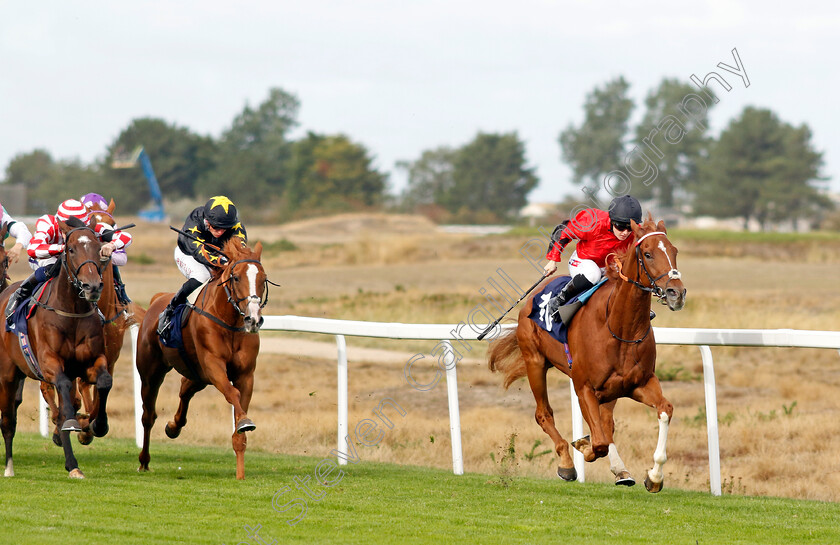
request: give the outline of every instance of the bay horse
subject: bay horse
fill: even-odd
[[[105,354],[108,362],[108,372],[113,376],[114,368],[122,350],[126,330],[133,324],[139,324],[145,314],[145,310],[134,302],[124,305],[119,300],[112,266],[106,266],[102,272],[103,291],[97,305],[104,321]],[[91,385],[77,378],[76,385],[81,402],[74,400],[77,410],[83,405],[86,412],[75,415],[82,429],[77,435],[78,441],[85,446],[95,439],[89,423],[96,418],[98,403],[96,392]],[[41,382],[40,386],[42,394],[53,415],[53,421],[56,425],[53,435],[53,442],[61,447],[61,440],[57,424],[58,418],[55,390],[52,384]],[[106,208],[96,201],[88,208],[91,218],[115,228],[117,223],[113,216],[116,202],[112,199]]]
[[[0,228],[0,292],[1,292],[10,286],[10,278],[8,274],[9,258],[6,252],[4,244],[2,242],[6,239],[8,232],[8,223]]]
[[[613,411],[618,398],[631,398],[656,410],[659,426],[658,442],[653,455],[654,467],[648,471],[644,483],[649,492],[661,491],[664,479],[662,468],[667,459],[666,446],[668,427],[673,415],[673,406],[663,395],[660,383],[655,373],[656,346],[649,314],[652,294],[674,311],[681,310],[685,303],[686,292],[677,267],[677,248],[669,241],[664,222],[656,223],[649,217],[641,225],[631,222],[634,240],[624,255],[611,254],[607,261],[607,280],[575,315],[568,330],[569,361],[564,346],[529,317],[535,302],[532,296],[519,313],[517,328],[505,333],[491,343],[488,353],[489,370],[503,374],[505,389],[518,378],[526,376],[536,402],[535,420],[553,441],[559,459],[558,476],[565,481],[575,481],[577,476],[567,442],[557,431],[547,393],[546,378],[548,369],[553,366],[571,378],[584,418],[590,429],[590,436],[579,439],[571,444],[581,452],[588,463],[607,455],[617,484],[630,485],[636,484],[619,456],[613,440],[614,428]]]
[[[151,430],[157,417],[155,406],[160,387],[166,374],[174,367],[181,375],[180,403],[172,421],[165,426],[166,436],[175,439],[187,422],[187,412],[191,398],[209,384],[215,386],[233,407],[235,426],[231,442],[236,456],[236,479],[244,479],[244,454],[247,442],[245,432],[255,429],[255,424],[246,416],[252,396],[256,360],[260,345],[259,330],[263,321],[261,312],[267,302],[267,277],[260,260],[263,245],[258,241],[253,250],[234,236],[222,249],[228,260],[226,265],[211,271],[212,277],[199,293],[195,304],[189,304],[190,315],[182,330],[183,349],[163,346],[157,333],[158,317],[174,294],[162,293],[154,295],[140,327],[138,340],[137,367],[142,382],[141,393],[143,405],[142,423],[144,430],[143,446],[139,455],[140,471],[148,471],[150,458],[149,447]]]
[[[66,222],[58,222],[65,239],[65,251],[60,255],[61,273],[35,293],[37,310],[28,321],[29,346],[37,364],[32,367],[28,364],[15,332],[0,330],[2,345],[0,352],[0,428],[4,437],[6,457],[5,476],[13,476],[12,443],[16,428],[17,410],[22,398],[23,381],[26,377],[54,384],[59,396],[60,435],[65,457],[65,467],[71,478],[85,478],[72,451],[69,432],[82,430],[75,416],[73,381],[78,378],[96,385],[99,400],[97,417],[90,425],[95,436],[103,437],[109,429],[106,409],[107,397],[112,385],[112,378],[107,368],[102,323],[97,313],[96,304],[103,290],[102,269],[110,264],[100,262],[100,243],[93,230],[94,223],[89,227],[73,217]],[[13,284],[0,295],[0,308],[4,308],[17,285]]]

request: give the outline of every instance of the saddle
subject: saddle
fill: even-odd
[[[179,305],[175,308],[172,319],[171,324],[160,338],[161,343],[168,348],[184,349],[182,331],[188,322],[191,311],[201,291],[207,283],[207,281],[188,294],[186,304]]]
[[[534,303],[529,318],[535,322],[543,329],[549,332],[553,338],[564,344],[568,342],[568,328],[575,314],[599,287],[605,283],[607,279],[602,279],[599,283],[585,292],[574,296],[567,301],[565,305],[561,306],[558,312],[559,320],[555,316],[551,316],[547,308],[548,301],[563,289],[566,284],[571,281],[571,276],[560,276],[545,286],[542,291],[538,292],[533,298]]]

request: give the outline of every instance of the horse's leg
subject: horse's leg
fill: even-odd
[[[179,406],[173,418],[173,421],[168,422],[165,427],[165,432],[167,436],[173,439],[178,437],[182,428],[187,424],[187,414],[190,401],[195,394],[205,388],[207,384],[199,381],[194,381],[182,376],[179,394],[180,401]]]
[[[85,414],[78,413],[80,407],[77,407],[77,417],[83,430],[77,434],[77,438],[80,444],[84,445],[88,445],[94,440],[94,435],[91,429],[91,423],[95,420],[97,412],[98,402],[95,390],[92,390],[91,385],[82,379],[76,379],[78,399],[81,398],[81,404],[84,408]]]
[[[108,370],[108,363],[105,355],[100,355],[89,371],[95,374],[96,394],[98,402],[94,408],[95,416],[91,414],[90,426],[91,430],[96,437],[102,437],[108,433],[109,429],[107,411],[106,407],[108,395],[112,387],[113,382],[112,377]]]
[[[654,465],[647,473],[645,480],[645,486],[647,490],[653,493],[659,492],[663,488],[664,476],[662,468],[667,460],[666,447],[669,424],[673,415],[673,406],[663,395],[660,382],[654,374],[645,385],[635,389],[632,394],[632,398],[657,410],[659,425],[659,434],[656,448],[653,455]]]
[[[248,417],[241,404],[242,395],[240,390],[233,385],[228,378],[226,371],[226,363],[218,357],[212,357],[208,355],[205,359],[205,371],[209,380],[224,396],[227,402],[233,406],[234,411],[235,433],[243,433],[255,429],[255,425]]]
[[[50,411],[51,419],[54,425],[54,429],[52,439],[56,446],[62,446],[61,443],[60,431],[58,425],[60,416],[57,403],[56,402],[56,391],[54,386],[50,383],[42,381],[39,384],[40,390],[43,398],[47,404]]]
[[[244,479],[244,455],[247,444],[247,439],[246,434],[239,431],[239,425],[232,435],[232,444],[236,457],[236,479]],[[234,387],[240,391],[240,403],[244,412],[247,413],[249,406],[253,390],[253,373],[248,375],[239,377],[234,383]]]
[[[631,474],[627,471],[623,461],[619,455],[614,440],[614,431],[615,427],[614,420],[614,410],[617,400],[600,405],[601,426],[608,440],[608,456],[610,464],[610,469],[616,478],[615,485],[633,486],[635,481]]]
[[[148,358],[140,359],[138,354],[138,371],[141,377],[141,394],[143,409],[141,420],[144,430],[143,446],[139,456],[140,466],[137,471],[148,471],[150,458],[149,448],[150,440],[150,433],[157,417],[156,408],[156,400],[163,381],[170,368],[166,367],[158,358]],[[147,364],[146,360],[151,361],[151,364]]]
[[[544,357],[537,353],[527,354],[524,349],[522,353],[526,364],[526,370],[530,386],[536,402],[535,420],[554,443],[556,453],[561,460],[557,470],[558,477],[566,481],[574,481],[577,477],[574,463],[569,451],[569,444],[557,430],[553,416],[553,410],[550,405],[547,392],[546,378],[548,367],[545,363]]]
[[[0,384],[0,411],[2,414],[0,417],[0,429],[4,438],[5,450],[5,466],[4,477],[14,477],[14,470],[12,454],[12,446],[16,428],[16,417],[17,409],[22,399],[22,389],[24,380],[20,378],[15,385],[15,381]]]
[[[577,384],[575,389],[577,394],[582,415],[590,429],[590,436],[574,441],[573,446],[583,454],[586,462],[591,462],[608,454],[608,445],[611,440],[607,440],[607,436],[603,429],[601,421],[601,416],[600,403],[591,387],[585,384],[578,389]]]
[[[59,409],[61,425],[60,437],[65,457],[65,468],[69,473],[69,478],[84,478],[84,475],[78,467],[78,463],[74,455],[70,438],[70,431],[81,431],[78,423],[75,419],[75,409],[71,395],[71,390],[75,387],[73,382],[65,375],[63,371],[58,371],[55,375],[55,387],[59,397]]]

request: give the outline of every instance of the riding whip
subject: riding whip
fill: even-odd
[[[222,249],[212,244],[205,242],[190,234],[182,230],[172,226],[169,226],[170,229],[195,241],[200,243],[214,251],[218,253],[226,259],[229,260],[228,256],[222,251]]]
[[[479,336],[478,334],[477,340],[482,340],[508,313],[542,282],[546,277],[549,273],[544,273],[537,282],[534,283],[528,290],[524,292],[516,302],[506,311],[498,318],[485,329]]]

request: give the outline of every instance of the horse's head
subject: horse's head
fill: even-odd
[[[638,261],[640,282],[651,288],[652,292],[656,296],[673,311],[681,310],[685,304],[686,290],[681,279],[681,275],[677,267],[677,249],[668,239],[664,220],[655,224],[650,216],[640,225],[631,220],[631,225],[635,238],[635,256]]]
[[[63,265],[66,270],[70,284],[78,290],[79,297],[93,303],[99,301],[103,288],[101,273],[104,265],[100,259],[100,252],[101,244],[93,229],[96,223],[95,219],[91,219],[91,225],[87,226],[80,220],[71,217],[65,222],[59,221],[59,226],[65,238],[65,249],[62,257]]]
[[[89,213],[91,218],[95,218],[97,223],[104,223],[112,227],[116,227],[116,221],[112,215],[115,208],[115,203],[113,199],[111,199],[109,204],[106,208],[102,202],[96,201],[91,201],[84,204]]]
[[[9,263],[9,259],[6,253],[5,247],[3,243],[7,237],[9,224],[7,224],[0,228],[0,290],[5,289],[9,283],[8,269]]]
[[[243,318],[245,332],[252,333],[258,332],[264,320],[261,314],[262,309],[267,304],[267,276],[260,262],[262,247],[261,242],[257,242],[253,251],[235,237],[224,246],[225,254],[229,257],[229,261],[222,273],[219,283],[225,287],[229,301]]]

